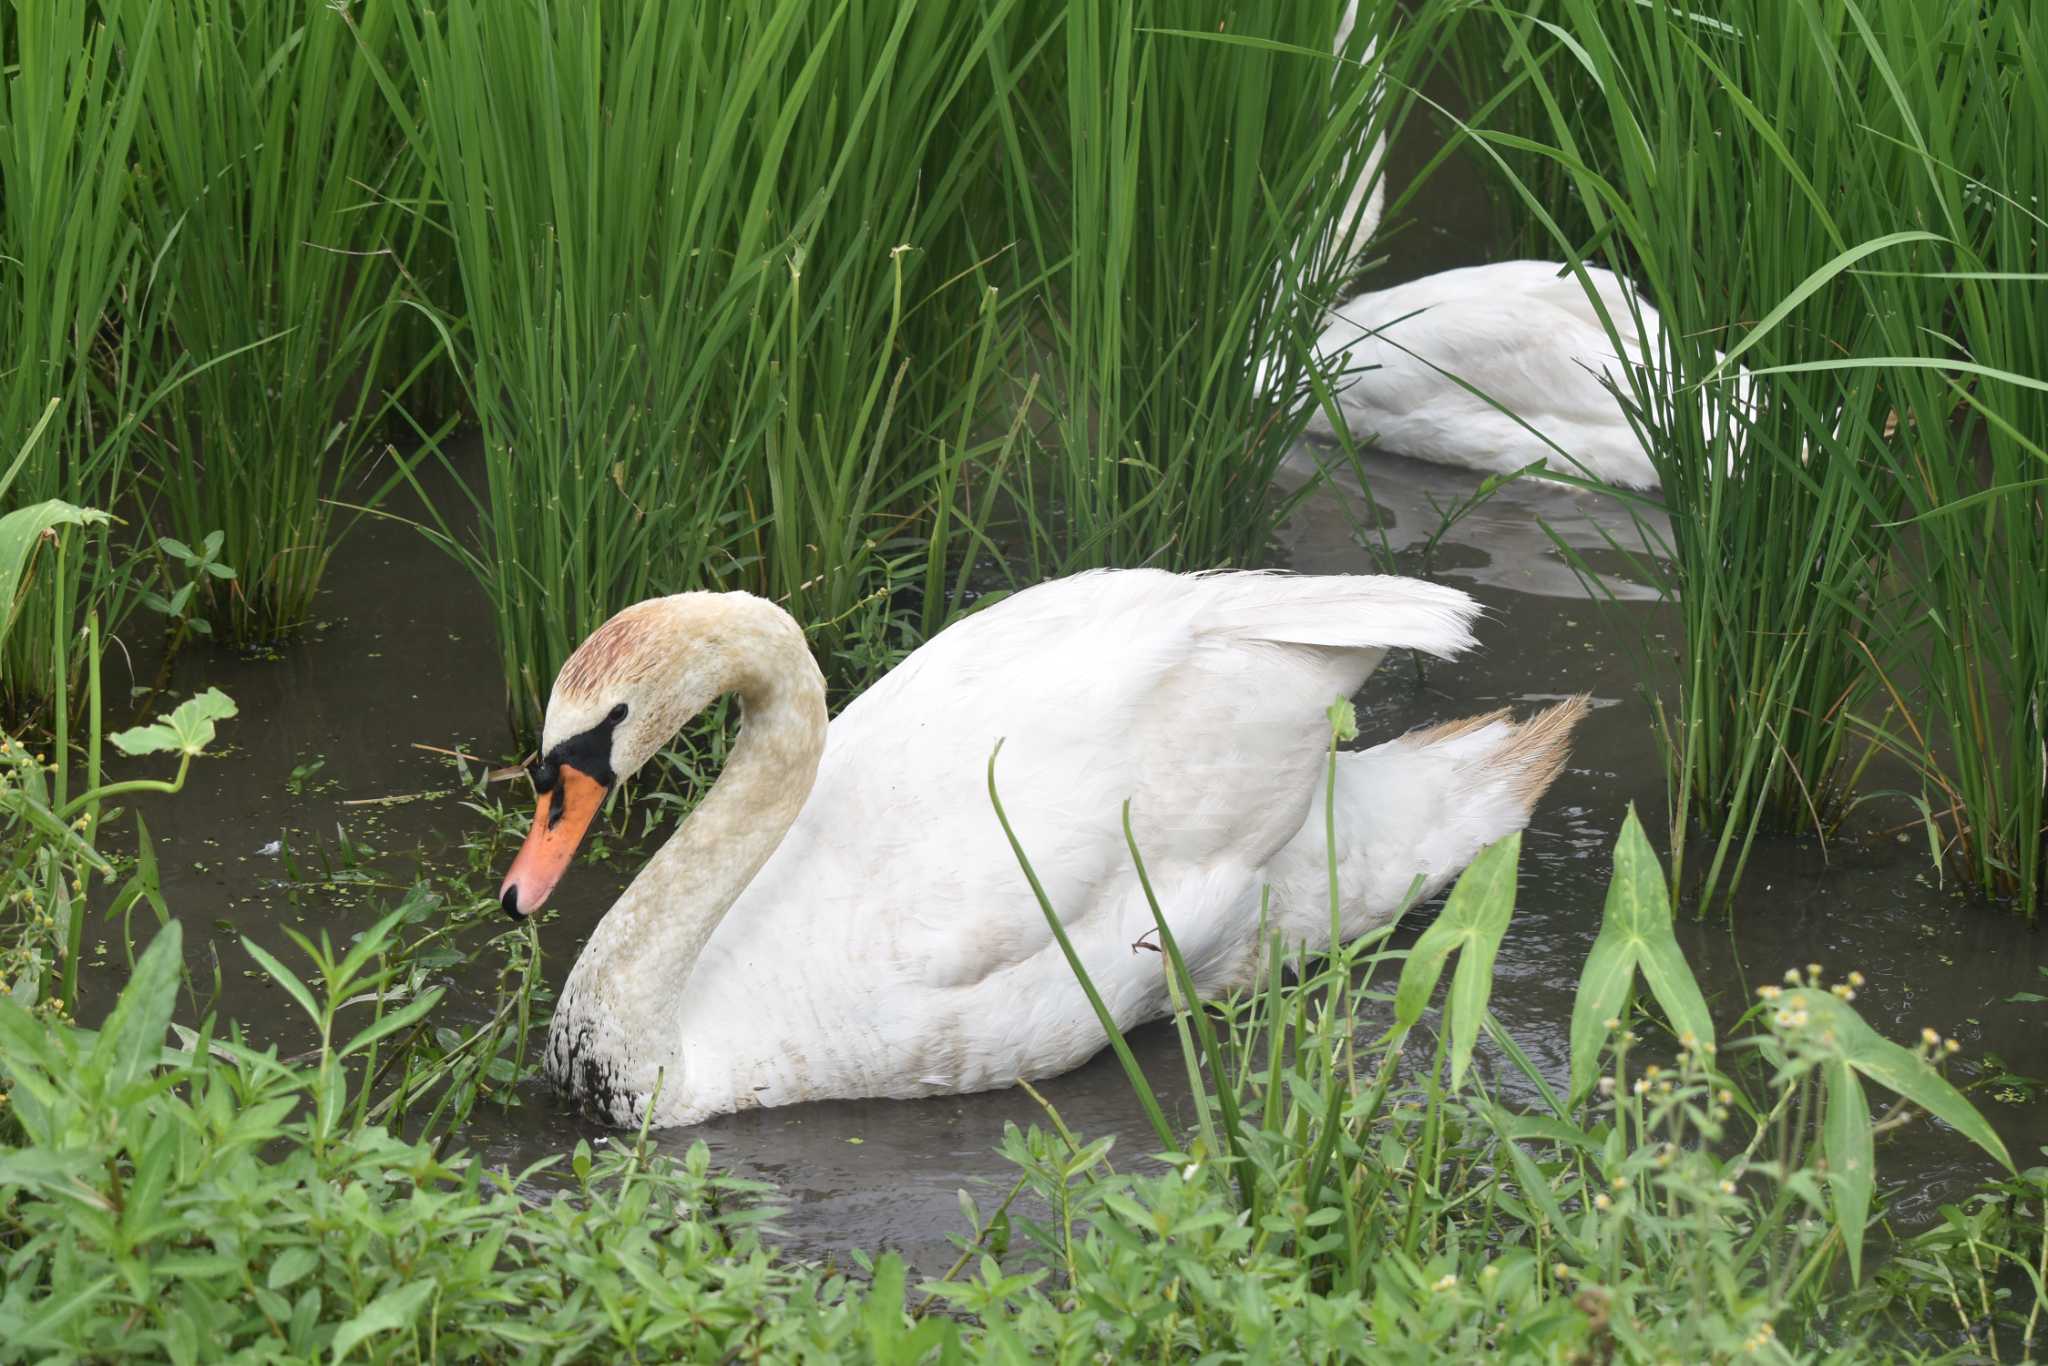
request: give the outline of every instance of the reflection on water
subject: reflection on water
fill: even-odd
[[[1434,535],[1439,540],[1433,563],[1458,562],[1461,577],[1473,584],[1578,601],[1586,599],[1585,566],[1601,577],[1604,592],[1624,601],[1654,602],[1659,595],[1652,577],[1628,561],[1668,542],[1668,523],[1655,503],[1637,496],[1597,494],[1530,476],[1508,482],[1468,510],[1460,510],[1484,476],[1371,450],[1357,455],[1370,488],[1363,487],[1343,452],[1305,441],[1291,453],[1280,474],[1281,486],[1292,491],[1322,473],[1324,487],[1299,510],[1283,537],[1291,567],[1305,573],[1360,572],[1355,548],[1395,553],[1419,552]]]

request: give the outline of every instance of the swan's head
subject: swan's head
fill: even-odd
[[[643,766],[687,722],[728,688],[732,663],[720,625],[723,594],[691,593],[637,603],[612,617],[577,648],[560,670],[546,711],[540,753],[530,769],[538,801],[533,827],[501,884],[500,903],[508,915],[521,919],[537,911],[558,883],[611,788]]]

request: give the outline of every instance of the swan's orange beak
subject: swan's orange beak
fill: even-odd
[[[537,913],[561,878],[605,797],[606,785],[567,763],[557,764],[555,784],[539,798],[534,824],[501,884],[499,902],[508,915],[517,920]]]

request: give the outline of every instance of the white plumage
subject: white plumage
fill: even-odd
[[[1628,394],[1627,371],[1660,354],[1660,317],[1612,272],[1591,265],[1585,269],[1622,341],[1619,353],[1578,279],[1561,262],[1516,261],[1451,270],[1352,298],[1332,311],[1314,349],[1317,362],[1338,372],[1331,389],[1351,436],[1403,455],[1490,472],[1508,473],[1542,459],[1556,470],[1631,488],[1657,488],[1657,473],[1609,384]],[[1308,430],[1331,435],[1329,418],[1319,406]]]
[[[688,1123],[734,1109],[834,1096],[908,1096],[995,1088],[1072,1068],[1104,1045],[1104,1034],[1055,944],[990,806],[985,775],[993,748],[1002,802],[1070,936],[1122,1028],[1162,1015],[1170,1007],[1159,954],[1131,947],[1152,925],[1121,832],[1123,802],[1180,946],[1207,992],[1244,984],[1257,969],[1259,889],[1270,884],[1273,919],[1291,943],[1328,944],[1329,923],[1321,799],[1331,701],[1351,695],[1391,647],[1449,656],[1469,646],[1474,603],[1455,590],[1401,578],[1104,571],[1032,587],[946,629],[849,706],[823,733],[823,687],[806,648],[779,608],[745,594],[688,594],[627,609],[566,664],[550,705],[544,752],[564,755],[623,703],[610,761],[620,775],[644,762],[687,713],[725,690],[741,694],[746,720],[719,784],[610,911],[569,976],[551,1029],[547,1068],[584,1105],[615,1124],[638,1123],[659,1083],[656,1124]],[[1347,938],[1386,922],[1417,875],[1438,888],[1484,844],[1519,827],[1561,763],[1578,702],[1518,726],[1497,715],[1405,737],[1339,760],[1337,824]],[[814,786],[802,791],[806,759],[823,739]]]

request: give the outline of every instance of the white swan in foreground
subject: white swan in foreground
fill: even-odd
[[[719,695],[737,693],[744,721],[719,781],[603,918],[566,980],[550,1026],[545,1069],[587,1112],[616,1125],[689,1123],[734,1110],[828,1097],[909,1096],[991,1089],[1073,1068],[1105,1045],[1104,1033],[1051,936],[988,801],[985,766],[999,736],[998,786],[1021,841],[1120,1029],[1168,1013],[1161,955],[1133,945],[1152,925],[1120,828],[1124,800],[1156,891],[1197,981],[1210,993],[1248,982],[1257,968],[1260,886],[1271,885],[1271,919],[1291,943],[1327,944],[1330,930],[1321,805],[1330,702],[1353,693],[1390,647],[1447,655],[1469,646],[1474,604],[1458,591],[1397,577],[1189,576],[1135,569],[1087,574],[1033,587],[946,628],[827,724],[824,683],[799,627],[779,607],[745,593],[687,593],[627,607],[584,642],[559,672],[546,714],[535,825],[500,888],[505,910],[530,915],[551,891],[605,795]],[[1394,915],[1415,876],[1438,888],[1483,845],[1519,827],[1561,765],[1581,701],[1516,724],[1500,712],[1408,735],[1338,762],[1337,817],[1344,936],[1355,936]]]
[[[1658,488],[1658,474],[1607,382],[1630,392],[1612,340],[1578,279],[1560,262],[1515,261],[1451,270],[1352,298],[1333,310],[1315,346],[1317,361],[1342,369],[1332,386],[1337,407],[1352,437],[1399,454],[1482,471],[1507,473],[1544,459],[1552,469],[1638,490]],[[1621,337],[1621,355],[1632,368],[1661,354],[1660,319],[1639,297],[1632,313],[1630,287],[1610,271],[1587,265],[1586,272]],[[1307,430],[1333,435],[1328,416],[1319,405]],[[1572,458],[1566,457],[1493,404],[1515,414]],[[1479,398],[1458,379],[1494,400]]]

